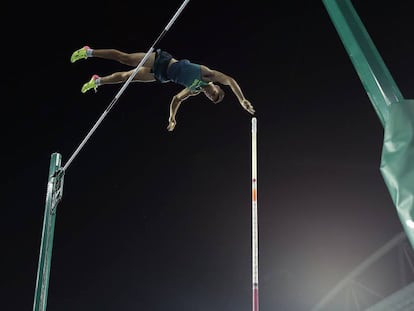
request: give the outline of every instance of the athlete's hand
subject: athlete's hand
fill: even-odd
[[[241,104],[243,108],[251,114],[253,115],[255,112],[255,110],[250,102],[246,99],[242,100]]]
[[[176,121],[174,119],[170,119],[169,122],[168,127],[167,125],[167,130],[169,131],[173,131],[176,125]]]

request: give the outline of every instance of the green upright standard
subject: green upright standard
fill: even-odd
[[[384,140],[382,152],[380,170],[393,201],[404,230],[407,235],[412,247],[414,248],[414,100],[408,100],[404,99],[364,26],[353,6],[349,0],[322,0],[363,85],[384,128]]]

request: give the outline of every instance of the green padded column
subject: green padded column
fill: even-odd
[[[414,247],[414,151],[414,100],[405,100],[399,103],[391,105],[390,110],[389,117],[385,125],[385,131],[380,170],[391,195],[393,201],[397,208],[397,212],[412,246]]]
[[[403,98],[387,67],[384,63],[381,57],[353,6],[349,0],[322,0],[338,33],[363,85],[383,126],[388,116],[388,108],[392,103],[401,101]]]
[[[413,248],[414,248],[414,139],[414,101],[404,99],[352,4],[349,0],[322,0],[349,56],[384,128],[384,139],[380,170],[398,213],[400,220]]]
[[[49,177],[47,187],[46,201],[44,215],[39,259],[34,300],[33,311],[46,311],[48,290],[52,253],[56,212],[56,208],[62,196],[64,172],[61,169],[61,155],[57,153],[52,153],[49,170]]]

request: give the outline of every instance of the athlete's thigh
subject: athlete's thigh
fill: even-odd
[[[155,79],[153,73],[151,72],[151,68],[147,67],[141,67],[138,71],[133,79],[133,81],[146,82],[151,82],[155,81]],[[134,70],[131,70],[131,72],[132,74]]]
[[[130,61],[134,66],[138,66],[146,55],[146,53],[138,52],[136,53],[127,54],[130,60]],[[155,52],[152,52],[146,60],[144,64],[141,66],[150,68],[153,66],[155,58]]]

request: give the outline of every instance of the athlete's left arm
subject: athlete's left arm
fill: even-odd
[[[239,85],[235,79],[228,75],[221,72],[217,70],[212,70],[205,66],[201,66],[202,68],[203,79],[209,82],[216,82],[225,85],[229,86],[239,101],[242,107],[250,113],[254,115],[255,111],[251,103],[245,97]]]

